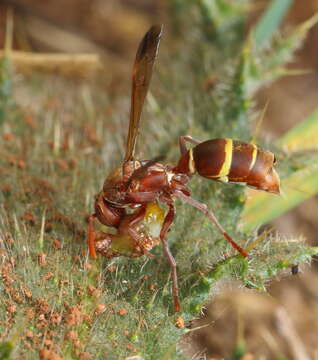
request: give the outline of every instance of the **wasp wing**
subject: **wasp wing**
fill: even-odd
[[[132,87],[131,104],[129,128],[126,147],[125,161],[129,161],[133,159],[138,132],[141,114],[143,106],[148,89],[152,74],[153,65],[157,54],[162,30],[162,25],[153,25],[145,35],[138,48],[133,68],[132,81]]]

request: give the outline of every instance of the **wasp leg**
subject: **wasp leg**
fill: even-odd
[[[176,190],[173,194],[178,197],[182,200],[189,203],[191,205],[195,207],[201,211],[206,215],[207,215],[212,222],[231,245],[234,248],[243,256],[246,257],[248,256],[247,252],[240,247],[226,232],[220,224],[215,216],[211,210],[210,212],[206,205],[199,202],[184,194],[180,191]]]
[[[91,258],[96,259],[97,257],[95,247],[95,232],[93,224],[94,219],[96,216],[97,215],[93,214],[88,217],[88,232],[87,243],[89,251],[89,254]]]
[[[184,155],[187,151],[186,142],[189,142],[195,145],[197,145],[202,142],[195,139],[188,135],[184,136],[180,136],[179,139],[179,145],[181,154]]]
[[[175,214],[175,208],[173,203],[170,202],[166,204],[169,206],[169,210],[164,220],[161,230],[160,234],[160,238],[162,242],[164,252],[170,264],[173,284],[172,290],[173,294],[174,306],[176,312],[179,312],[181,308],[180,303],[179,297],[178,282],[176,265],[176,261],[171,253],[167,240],[166,241],[165,236],[171,225],[173,221]]]

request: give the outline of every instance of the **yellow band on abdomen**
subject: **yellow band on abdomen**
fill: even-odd
[[[195,165],[193,157],[193,150],[194,149],[190,148],[189,153],[189,161],[188,166],[190,173],[190,174],[194,174],[196,172]]]
[[[255,164],[257,156],[258,150],[256,145],[251,143],[250,145],[253,146],[253,150],[251,164],[250,163],[249,171],[251,171]]]
[[[225,138],[225,146],[224,148],[225,156],[223,164],[218,175],[218,177],[223,178],[222,182],[227,177],[229,173],[231,168],[232,158],[233,144],[233,140],[228,138]]]

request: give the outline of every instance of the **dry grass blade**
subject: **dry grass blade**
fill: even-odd
[[[279,332],[286,341],[288,343],[289,347],[294,355],[294,359],[301,360],[311,360],[307,353],[304,345],[301,341],[291,320],[291,319],[286,311],[283,307],[277,309],[275,314],[277,323],[277,328]]]
[[[102,68],[102,63],[99,55],[95,54],[65,54],[43,53],[35,53],[10,50],[10,59],[18,71],[24,73],[30,73],[34,71],[55,72],[63,74],[85,74],[94,72]],[[0,51],[0,58],[7,55],[6,51]]]

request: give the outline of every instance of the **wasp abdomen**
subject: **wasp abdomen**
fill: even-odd
[[[227,182],[229,173],[230,173],[232,161],[232,157],[233,143],[232,139],[227,139],[215,139],[206,141],[199,144],[192,149],[189,150],[190,154],[190,158],[193,157],[193,166],[200,175],[204,177],[222,181]]]
[[[192,174],[196,172],[203,177],[218,181],[242,183],[257,189],[275,193],[279,193],[279,177],[273,168],[274,164],[274,155],[270,152],[262,149],[253,144],[247,143],[226,138],[214,139],[203,142],[188,151],[180,160],[178,167],[181,171],[181,167],[186,172]]]

